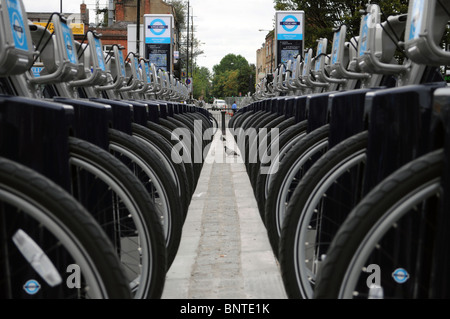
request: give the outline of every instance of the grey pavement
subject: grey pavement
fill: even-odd
[[[239,152],[231,134],[227,132],[226,141],[222,141],[220,129],[215,136],[205,162],[183,229],[183,234],[177,256],[167,274],[163,299],[287,299],[283,286],[278,263],[272,252],[265,228],[260,217],[245,166],[240,157],[227,155],[224,150],[224,146]]]

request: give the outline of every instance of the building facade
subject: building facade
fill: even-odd
[[[101,39],[106,51],[108,51],[108,47],[114,44],[122,45],[125,48],[124,53],[125,57],[129,51],[136,52],[136,47],[128,48],[128,25],[132,24],[137,25],[138,5],[138,1],[140,1],[139,13],[139,24],[143,24],[143,18],[144,14],[173,14],[175,21],[177,20],[174,7],[161,0],[112,0],[109,8],[98,10],[103,14],[103,18],[97,20],[101,21],[98,26],[94,23],[90,23],[90,14],[89,10],[84,2],[80,5],[80,13],[63,13],[64,16],[69,19],[68,23],[74,23],[83,25],[83,30],[73,34],[76,41],[82,41],[85,33],[89,30],[95,31],[101,35]],[[30,12],[27,13],[29,20],[35,23],[46,24],[51,14],[52,13],[42,13]],[[176,28],[174,31],[174,51],[178,51],[179,43]],[[140,39],[144,40],[144,36],[141,32]],[[141,56],[144,52],[139,52]]]
[[[268,74],[271,74],[276,67],[275,62],[275,49],[274,31],[270,31],[265,38],[265,42],[263,43],[261,48],[256,51],[257,59],[256,72],[257,72],[256,76],[257,82],[258,82]]]
[[[112,17],[104,18],[104,23],[96,27],[90,26],[90,29],[95,29],[97,32],[102,34],[102,41],[103,45],[108,46],[114,44],[125,46],[124,55],[128,54],[129,51],[136,52],[136,47],[128,48],[128,25],[130,24],[137,25],[137,21],[138,9],[139,11],[139,25],[144,23],[143,15],[148,14],[172,14],[176,21],[176,13],[174,7],[161,0],[114,0],[111,12],[115,15]],[[179,45],[177,36],[177,30],[174,30],[174,50],[177,50]],[[140,41],[143,41],[144,36],[141,32],[140,37]],[[138,1],[140,1],[139,8],[138,7]],[[143,52],[138,52],[142,55],[143,55]]]

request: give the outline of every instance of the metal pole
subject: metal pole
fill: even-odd
[[[222,117],[222,121],[221,126],[222,130],[222,134],[225,135],[226,133],[225,119],[226,111],[224,110],[221,111]]]
[[[140,12],[141,0],[137,0],[137,19],[136,23],[137,27],[136,30],[136,54],[139,55],[140,47]]]
[[[187,56],[186,71],[187,78],[189,78],[189,34],[190,24],[189,13],[190,15],[189,6],[189,0],[188,1],[188,10],[187,27],[187,46],[186,50]]]
[[[193,13],[193,9],[191,19],[192,19],[191,34],[191,67],[191,76],[192,80],[193,78],[195,70],[194,57],[195,57],[194,52],[194,46],[193,48],[194,42],[194,30]],[[191,89],[190,96],[191,101],[193,97],[193,80],[191,82],[192,91]]]

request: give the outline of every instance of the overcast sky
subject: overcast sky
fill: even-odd
[[[231,53],[245,57],[249,63],[256,64],[256,50],[260,48],[265,40],[266,31],[272,29],[275,12],[273,0],[190,0],[191,14],[193,13],[196,36],[202,43],[201,48],[205,53],[197,59],[197,64],[212,69],[226,54]],[[26,10],[32,12],[52,12],[60,10],[60,0],[23,0]],[[63,0],[63,12],[70,12],[77,13],[82,0]],[[95,6],[95,0],[84,0],[91,12],[92,19]],[[100,4],[103,8],[108,1],[100,0]]]

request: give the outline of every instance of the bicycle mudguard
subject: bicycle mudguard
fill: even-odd
[[[365,112],[368,117],[369,129],[369,140],[367,154],[366,177],[363,191],[366,195],[373,187],[390,174],[404,164],[430,151],[429,135],[432,112],[433,91],[447,85],[443,82],[429,84],[415,85],[372,92],[366,95],[366,107]]]
[[[330,95],[328,108],[330,126],[329,147],[330,149],[344,140],[352,136],[357,134],[366,129],[364,121],[365,98],[367,93],[371,92],[376,89],[358,89],[356,90],[334,93]]]
[[[70,119],[73,115],[73,108],[62,103],[50,103],[46,101],[22,97],[2,96],[0,100],[0,155],[20,163],[33,169],[52,180],[66,190],[70,190],[70,176],[67,168],[68,156],[68,136],[70,125]]]
[[[108,150],[109,141],[108,130],[112,125],[113,119],[113,115],[111,106],[86,100],[81,100],[57,97],[53,101],[64,103],[73,106],[74,110],[73,129],[74,137],[87,141],[104,149]]]

